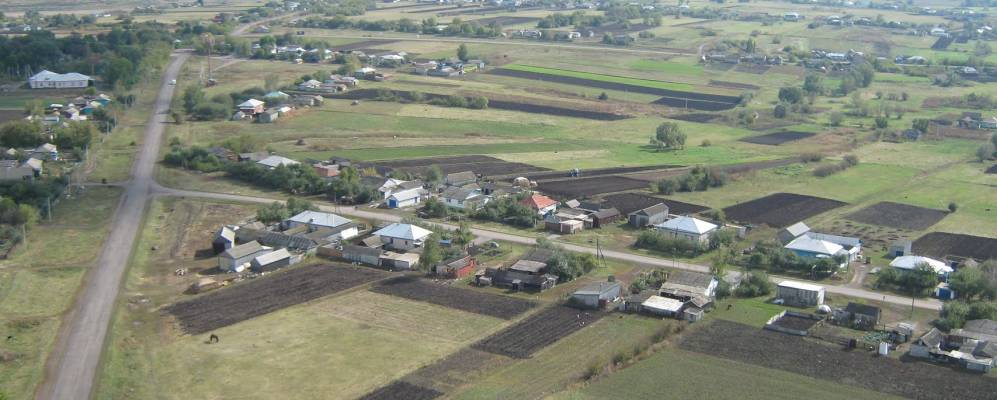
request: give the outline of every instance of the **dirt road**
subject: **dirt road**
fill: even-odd
[[[672,268],[700,272],[709,272],[709,266],[687,263],[680,261],[602,249],[604,257],[647,266]],[[155,191],[157,195],[191,197],[254,203],[268,203],[280,200],[275,199],[236,195],[182,190],[162,187],[157,185]],[[828,293],[845,295],[853,297],[902,305],[911,305],[911,298],[878,293],[852,287],[822,284]],[[402,218],[397,215],[380,212],[368,209],[344,206],[335,207],[322,205],[320,210],[372,220],[390,222],[399,222]],[[486,242],[490,240],[504,241],[521,244],[531,245],[536,243],[536,238],[488,230],[473,228],[473,232],[479,239]],[[919,299],[914,301],[915,307],[940,311],[942,303],[936,299]],[[558,242],[559,245],[570,251],[596,254],[597,249],[590,247]],[[448,229],[457,229],[456,225],[438,224]],[[786,278],[772,276],[771,281],[780,282]]]
[[[189,55],[185,53],[178,53],[172,57],[161,79],[161,87],[145,129],[145,135],[137,161],[133,166],[131,180],[124,185],[124,193],[114,216],[111,231],[95,265],[89,272],[73,311],[66,316],[59,337],[47,364],[46,377],[38,391],[37,399],[87,399],[94,389],[95,378],[118,292],[149,202],[154,169],[158,156],[167,115],[175,87],[168,84],[170,80],[176,79],[181,67]]]

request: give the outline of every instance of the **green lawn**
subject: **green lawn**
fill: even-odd
[[[551,399],[564,400],[577,400],[619,398],[639,400],[644,399],[689,399],[700,398],[723,399],[776,399],[795,400],[803,398],[820,399],[895,399],[896,397],[773,369],[759,367],[738,362],[676,349],[666,349],[628,368],[580,388],[557,394]]]

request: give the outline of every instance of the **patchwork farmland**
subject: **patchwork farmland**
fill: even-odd
[[[361,285],[373,282],[388,277],[385,273],[376,270],[338,265],[312,265],[293,269],[241,284],[234,287],[200,296],[194,299],[176,303],[165,308],[165,312],[175,317],[184,333],[194,335],[204,333],[291,306],[336,293]]]
[[[944,211],[891,202],[880,202],[848,215],[847,218],[856,222],[873,225],[877,225],[916,231],[924,230],[936,224],[944,218],[948,213]]]
[[[605,313],[599,312],[580,311],[566,306],[551,306],[473,345],[472,348],[516,358],[527,358],[537,351],[593,323],[603,317]]]
[[[723,209],[728,218],[733,220],[747,223],[764,224],[774,227],[781,228],[817,215],[830,210],[846,205],[844,202],[811,196],[788,193],[778,193],[728,207]]]
[[[971,235],[940,232],[931,232],[917,239],[912,245],[912,250],[917,254],[923,254],[941,258],[952,256],[971,258],[980,260],[997,259],[997,239]]]

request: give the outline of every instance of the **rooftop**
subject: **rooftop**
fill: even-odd
[[[700,235],[710,232],[716,229],[717,225],[696,218],[685,216],[680,216],[656,225],[655,228],[664,230],[688,233]]]
[[[288,221],[312,225],[331,227],[337,227],[352,222],[352,221],[335,214],[308,210],[309,211],[304,211],[288,219]]]
[[[374,235],[395,238],[413,240],[421,240],[433,233],[431,231],[415,225],[398,223],[394,223],[374,232]]]
[[[778,286],[781,287],[793,288],[794,289],[810,291],[823,291],[824,289],[822,286],[806,283],[794,281],[790,281],[786,280],[779,283]]]

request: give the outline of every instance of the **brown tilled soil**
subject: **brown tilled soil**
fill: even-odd
[[[645,181],[619,176],[610,175],[588,178],[580,178],[552,181],[546,181],[538,183],[538,190],[560,198],[585,198],[604,193],[609,193],[648,188],[649,184]]]
[[[912,252],[921,255],[931,256],[939,259],[949,255],[972,258],[980,260],[997,259],[997,239],[970,235],[939,232],[931,232],[917,239],[912,245]]]
[[[619,193],[617,194],[608,195],[603,198],[604,204],[611,207],[615,207],[623,215],[655,205],[662,202],[669,206],[669,213],[684,215],[696,213],[710,209],[704,206],[651,196],[638,193]]]
[[[569,335],[597,321],[606,314],[601,312],[584,311],[561,305],[556,305],[541,311],[476,343],[472,347],[476,349],[515,358],[529,358],[532,354],[564,337]]]
[[[891,202],[880,202],[850,214],[846,218],[860,223],[890,227],[917,231],[926,229],[942,220],[948,213],[944,211]]]
[[[395,381],[394,383],[376,390],[367,394],[360,398],[362,400],[431,400],[439,397],[444,394],[435,390],[414,385],[403,381]]]
[[[387,273],[369,268],[338,265],[310,265],[268,275],[227,288],[223,288],[196,298],[167,306],[164,311],[176,318],[182,330],[188,334],[201,334],[291,306],[302,303],[387,277]]]
[[[846,205],[844,202],[811,196],[788,193],[776,193],[771,195],[734,205],[723,209],[727,217],[735,221],[757,224],[764,224],[777,228],[781,228],[833,209]]]
[[[398,277],[386,281],[374,286],[370,290],[377,293],[385,294],[413,300],[426,302],[442,306],[503,319],[511,319],[537,306],[534,302],[513,297],[485,293],[473,290],[454,287],[449,284],[437,283],[414,277]]]
[[[757,136],[748,137],[740,139],[741,141],[749,143],[767,145],[780,145],[784,143],[800,140],[814,136],[816,133],[810,132],[787,131],[783,132],[778,132]]]

